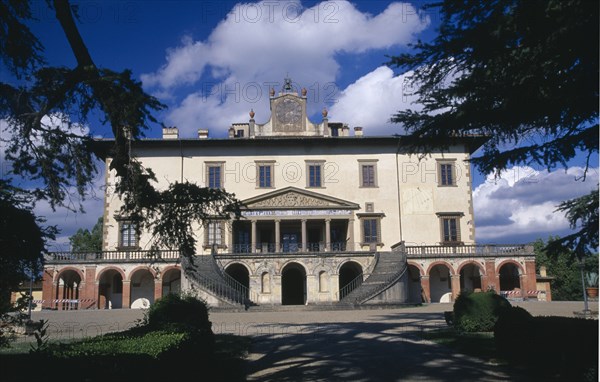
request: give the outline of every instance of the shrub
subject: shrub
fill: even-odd
[[[507,359],[521,359],[526,356],[530,349],[531,344],[528,339],[532,332],[533,316],[527,311],[520,307],[511,307],[501,311],[494,327],[494,336],[495,344],[498,355]]]
[[[514,308],[507,312],[502,314],[498,320],[494,333],[495,341],[499,355],[516,363],[531,367],[537,378],[542,377],[547,379],[593,381],[598,381],[598,321],[580,318],[558,317],[533,317]]]
[[[188,330],[194,330],[206,333],[212,333],[212,325],[209,319],[208,308],[205,302],[189,295],[182,296],[174,294],[168,294],[151,305],[147,312],[144,320],[147,327],[152,330],[170,329],[175,330],[181,329]]]
[[[479,332],[492,331],[500,313],[504,309],[511,307],[510,303],[504,298],[498,295],[493,290],[486,292],[475,292],[477,293],[464,292],[459,295],[454,305],[454,326],[457,330],[467,332]]]

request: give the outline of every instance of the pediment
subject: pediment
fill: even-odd
[[[254,210],[277,209],[359,209],[359,205],[355,203],[350,202],[337,198],[293,187],[288,187],[283,189],[274,191],[245,200],[243,202],[246,208]]]

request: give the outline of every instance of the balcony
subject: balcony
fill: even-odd
[[[406,246],[405,250],[408,258],[420,258],[465,257],[501,257],[524,256],[532,256],[534,252],[532,245],[467,245],[447,246],[435,245],[433,246]]]
[[[133,250],[129,251],[109,251],[87,252],[51,252],[44,257],[47,264],[78,263],[95,263],[134,262],[153,262],[162,260],[177,261],[180,256],[180,252],[175,250]]]

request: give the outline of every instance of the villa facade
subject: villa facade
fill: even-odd
[[[48,257],[44,272],[43,307],[52,309],[145,307],[167,293],[190,289],[215,306],[303,304],[392,304],[451,301],[463,290],[491,289],[521,298],[540,297],[536,287],[535,260],[530,245],[479,246],[475,241],[475,220],[473,210],[470,156],[485,140],[481,137],[456,137],[443,148],[426,155],[409,154],[408,148],[416,139],[404,136],[372,137],[363,135],[362,127],[350,127],[345,123],[330,121],[325,109],[318,124],[308,120],[306,90],[296,92],[288,81],[280,93],[270,93],[271,115],[257,115],[251,110],[249,122],[231,124],[227,138],[211,139],[207,130],[199,129],[196,139],[180,138],[177,128],[164,128],[162,139],[148,139],[132,142],[132,153],[144,166],[153,169],[161,189],[175,182],[190,181],[206,187],[225,189],[243,202],[242,218],[234,221],[213,219],[196,228],[198,244],[191,263],[172,250],[149,252],[149,233],[136,234],[135,223],[120,215],[121,200],[114,192],[115,174],[108,170],[111,158],[107,153],[104,214],[103,251],[96,253],[53,253]]]

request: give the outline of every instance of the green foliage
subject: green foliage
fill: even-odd
[[[598,287],[598,273],[594,272],[590,272],[586,274],[586,285],[590,287]]]
[[[492,291],[486,292],[478,292],[474,293],[468,292],[463,292],[459,295],[454,304],[454,327],[458,330],[464,332],[483,332],[492,331],[498,317],[501,311],[511,306],[509,301]]]
[[[47,353],[55,357],[69,358],[83,356],[89,357],[100,356],[115,356],[125,354],[132,354],[147,355],[155,359],[165,355],[165,353],[183,348],[185,342],[189,341],[190,337],[189,333],[182,332],[160,331],[152,331],[139,335],[133,335],[127,332],[110,335],[101,336],[75,343],[54,345],[49,347]]]
[[[526,356],[529,349],[523,346],[519,346],[520,341],[527,337],[532,329],[533,317],[528,311],[520,307],[511,307],[501,311],[497,321],[493,329],[496,348],[498,354],[504,356],[507,354],[516,359],[522,358]]]
[[[581,152],[587,155],[586,170],[592,154],[598,153],[599,143],[598,111],[599,97],[599,38],[598,34],[599,2],[583,0],[526,1],[518,0],[460,1],[444,0],[426,7],[439,12],[441,19],[438,36],[430,43],[419,42],[413,46],[415,52],[392,57],[389,64],[410,72],[406,89],[413,89],[423,109],[399,111],[391,120],[401,124],[414,138],[413,152],[428,152],[435,147],[448,147],[456,137],[473,136],[487,136],[482,155],[471,160],[482,173],[498,173],[513,164],[540,165],[549,169],[566,165]],[[566,212],[571,225],[580,229],[559,243],[580,253],[598,248],[598,190],[589,195],[562,203],[558,210]]]
[[[103,223],[103,218],[99,217],[91,232],[87,229],[80,228],[76,233],[69,238],[71,246],[71,250],[75,252],[83,252],[90,251],[88,252],[98,251],[102,251]]]
[[[542,239],[538,239],[534,244],[534,251],[536,258],[536,266],[538,274],[541,266],[545,265],[548,275],[555,278],[551,281],[552,299],[556,301],[579,301],[583,299],[583,290],[581,276],[580,263],[575,253],[571,250],[567,248],[563,248],[560,252],[552,252],[547,249],[547,245]],[[588,256],[584,259],[584,270],[588,272],[594,271],[598,269],[598,255]],[[551,242],[557,238],[551,236],[547,242]]]
[[[205,302],[193,296],[187,295],[181,296],[177,294],[169,294],[154,302],[145,314],[144,325],[151,330],[160,330],[166,328],[183,328],[212,334],[212,325],[209,319],[208,308]]]
[[[542,380],[557,380],[598,381],[598,321],[590,319],[561,317],[532,317],[513,309],[506,315],[501,314],[494,332],[498,355],[515,363],[529,366],[535,373],[535,378]]]

